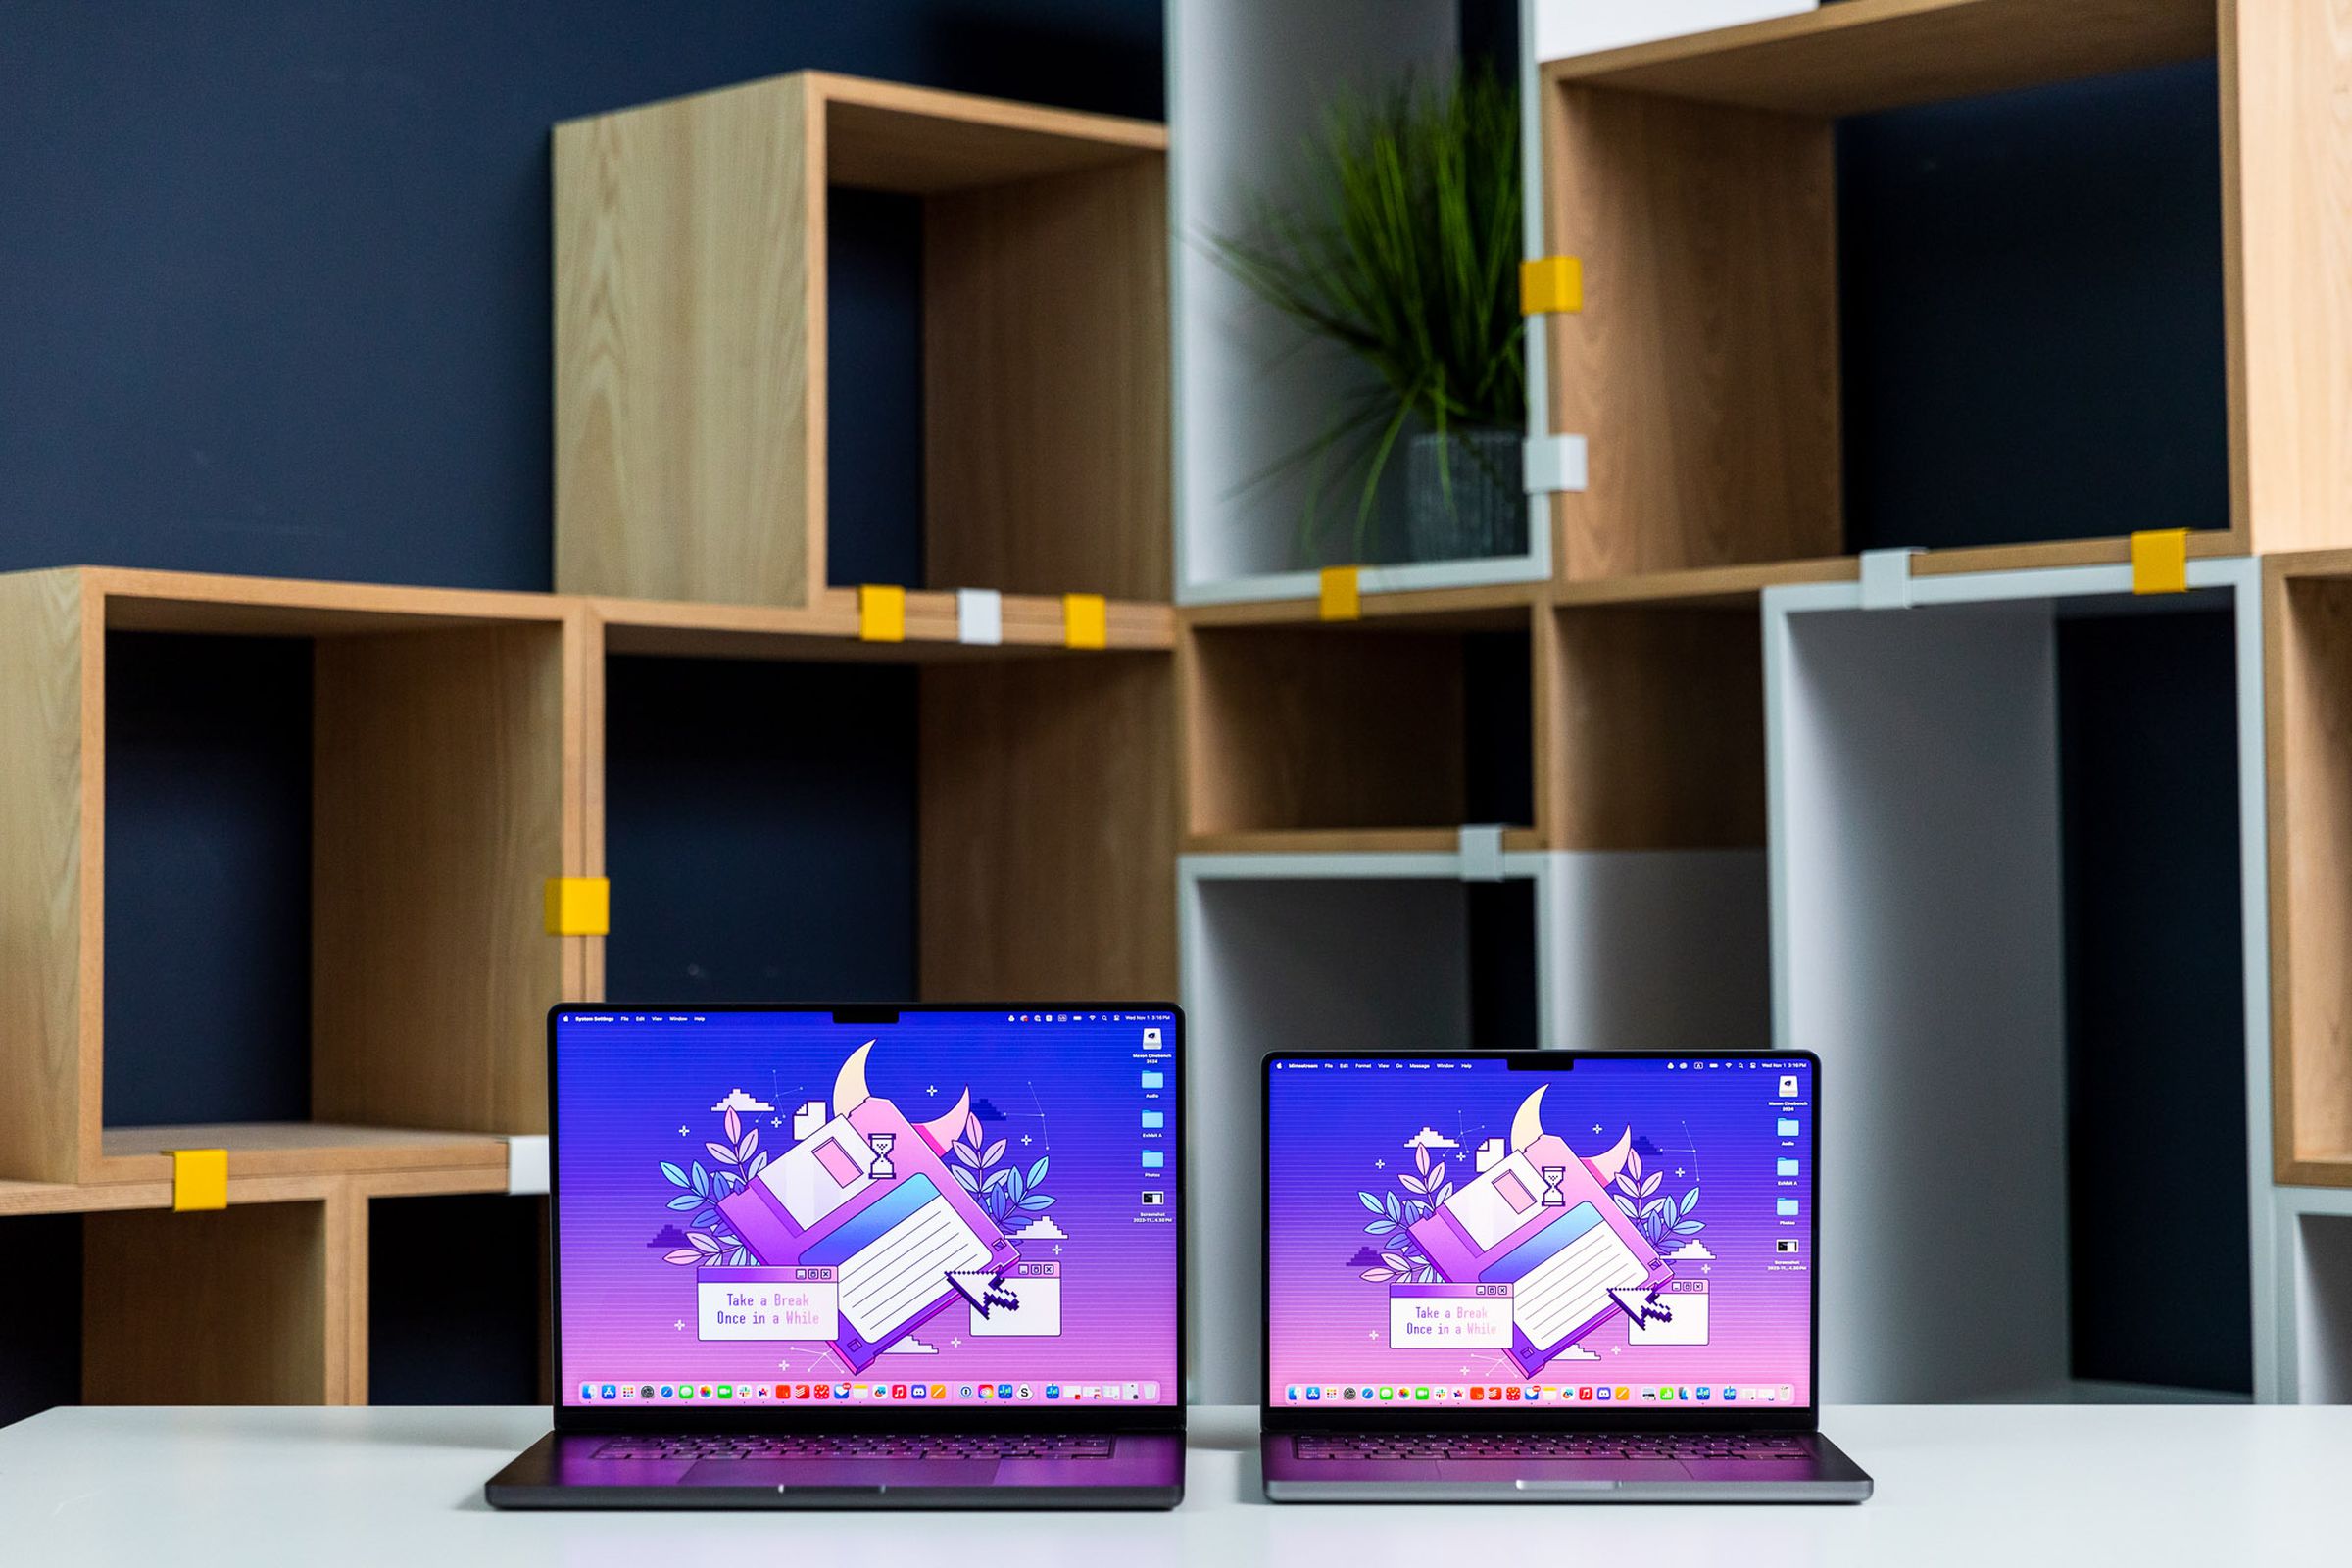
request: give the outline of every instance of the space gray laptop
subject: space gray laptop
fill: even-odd
[[[1170,1004],[1100,1003],[981,1006],[564,1006],[550,1015],[555,1430],[487,1484],[492,1505],[551,1508],[1168,1508],[1183,1493],[1180,1136],[1182,1016]]]
[[[1263,1476],[1276,1501],[1861,1501],[1873,1484],[1816,1426],[1818,1060],[1805,1054],[1677,1055],[1544,1051],[1273,1055],[1266,1060]]]

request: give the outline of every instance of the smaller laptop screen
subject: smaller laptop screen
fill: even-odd
[[[1813,1066],[1807,1058],[1617,1057],[1527,1053],[1517,1056],[1272,1059],[1268,1072],[1268,1399],[1274,1407],[1510,1413],[1535,1408],[1801,1407],[1812,1403]]]
[[[734,1411],[794,1405],[1171,1405],[1179,1402],[1177,1017],[1170,1011],[900,1011],[887,1023],[837,1022],[831,1011],[725,1010],[648,1013],[584,1007],[558,1015],[555,1069],[561,1399],[569,1406]]]

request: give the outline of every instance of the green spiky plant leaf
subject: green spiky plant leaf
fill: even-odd
[[[1381,91],[1347,91],[1333,100],[1303,147],[1293,204],[1257,192],[1250,199],[1248,232],[1213,237],[1209,247],[1226,270],[1308,335],[1338,344],[1372,369],[1377,382],[1331,410],[1313,438],[1258,477],[1305,470],[1306,501],[1299,523],[1301,549],[1309,552],[1333,519],[1332,499],[1353,493],[1353,543],[1359,560],[1365,553],[1381,483],[1401,438],[1418,427],[1440,435],[1439,474],[1450,507],[1454,456],[1485,463],[1451,435],[1477,427],[1522,428],[1527,415],[1516,270],[1522,247],[1519,105],[1489,67],[1480,64],[1438,78],[1409,77]]]

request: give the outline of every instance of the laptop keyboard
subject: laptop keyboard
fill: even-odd
[[[984,1435],[941,1434],[851,1434],[634,1436],[614,1439],[601,1446],[592,1456],[601,1459],[658,1459],[662,1460],[841,1458],[858,1459],[997,1458],[1093,1459],[1109,1457],[1114,1440],[1106,1435],[1040,1434]]]
[[[1295,1454],[1301,1460],[1429,1460],[1596,1459],[1758,1460],[1805,1458],[1811,1453],[1801,1438],[1789,1434],[1495,1433],[1367,1433],[1348,1435],[1302,1435],[1295,1438]]]

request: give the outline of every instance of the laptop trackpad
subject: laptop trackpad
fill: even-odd
[[[1535,1492],[1547,1491],[1602,1490],[1620,1484],[1687,1481],[1690,1473],[1677,1461],[1662,1459],[1620,1459],[1553,1460],[1519,1459],[1509,1460],[1444,1461],[1440,1466],[1440,1478],[1446,1480],[1515,1483],[1521,1490]]]
[[[987,1486],[996,1476],[999,1462],[994,1456],[978,1458],[871,1458],[816,1457],[786,1459],[704,1459],[689,1467],[680,1483],[687,1486],[731,1487],[770,1490]]]

